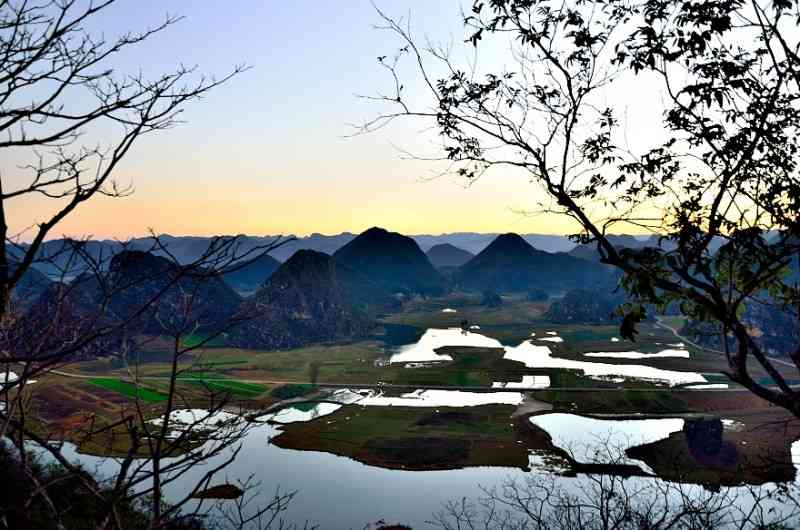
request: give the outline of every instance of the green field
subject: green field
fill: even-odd
[[[272,439],[272,443],[280,447],[305,450],[322,451],[349,457],[370,465],[392,468],[417,470],[452,469],[467,466],[496,466],[526,468],[529,462],[528,445],[519,441],[525,437],[517,421],[510,419],[515,407],[506,405],[486,405],[461,409],[457,408],[371,407],[346,406],[325,417],[325,421],[298,422],[282,426],[280,435]]]
[[[118,379],[112,378],[93,378],[88,380],[89,383],[111,390],[129,397],[133,399],[139,399],[146,402],[154,402],[152,403],[162,402],[167,400],[167,396],[161,393],[135,385],[135,384]]]
[[[310,384],[288,384],[276,388],[271,392],[271,396],[282,400],[300,397],[307,394],[313,390],[314,386]]]
[[[187,381],[191,384],[205,389],[214,392],[226,393],[240,397],[247,398],[255,397],[262,394],[267,391],[267,387],[257,384],[243,382],[225,378],[225,377],[214,373],[205,372],[201,373],[181,375],[178,379],[180,381]]]
[[[224,345],[224,339],[220,336],[214,337],[209,339],[208,335],[196,333],[195,334],[191,334],[183,338],[182,342],[184,348],[195,348],[207,340],[209,341],[203,346],[208,347],[212,347]]]

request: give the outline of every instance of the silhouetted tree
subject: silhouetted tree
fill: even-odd
[[[631,300],[624,336],[632,337],[640,305],[679,303],[683,314],[696,321],[713,323],[720,333],[731,378],[763,398],[800,416],[800,398],[751,332],[743,313],[747,305],[770,304],[777,311],[788,311],[797,326],[800,297],[797,286],[800,254],[800,180],[798,173],[800,138],[800,64],[797,1],[706,1],[680,2],[611,0],[556,2],[549,0],[476,0],[464,20],[467,46],[479,49],[492,44],[510,49],[502,71],[496,62],[483,69],[478,61],[460,65],[451,49],[414,37],[407,22],[379,14],[401,42],[397,53],[378,58],[391,77],[390,91],[371,99],[392,107],[364,125],[361,132],[375,131],[400,118],[429,121],[437,130],[443,143],[442,156],[454,173],[470,182],[494,170],[521,171],[543,192],[537,210],[567,215],[581,228],[576,241],[595,244],[602,262],[618,268]],[[609,107],[607,95],[626,86],[630,94],[651,89],[644,81],[656,81],[665,98],[662,119],[653,129],[664,131],[664,138],[637,137],[638,146],[630,146],[623,121],[624,108]],[[641,249],[617,248],[607,236],[612,230],[625,231],[632,226],[652,231],[656,239]],[[402,71],[407,58],[428,98],[406,96],[414,74]],[[752,378],[749,363],[757,364],[770,375],[768,385]],[[800,344],[782,351],[800,371]]]
[[[321,363],[320,361],[311,361],[308,368],[309,374],[309,380],[312,385],[316,386],[318,381]]]
[[[109,39],[85,29],[111,8],[116,1],[48,0],[33,2],[0,0],[0,159],[29,161],[0,173],[0,437],[21,476],[31,482],[18,487],[13,505],[0,507],[0,517],[32,528],[31,507],[37,507],[37,527],[64,528],[64,519],[86,502],[93,506],[82,525],[101,529],[144,528],[176,528],[196,511],[182,512],[238,452],[228,450],[246,432],[241,423],[221,413],[230,396],[210,396],[207,413],[187,419],[175,417],[175,411],[189,404],[178,383],[188,359],[200,354],[198,350],[245,317],[231,313],[208,328],[207,313],[197,310],[206,285],[221,283],[217,275],[246,265],[281,242],[243,251],[238,237],[212,238],[205,253],[190,263],[180,263],[155,236],[146,250],[160,254],[158,269],[131,276],[117,274],[112,256],[94,255],[86,241],[66,240],[55,253],[43,253],[44,240],[52,238],[60,223],[93,197],[124,197],[132,190],[115,182],[113,174],[141,136],[175,127],[184,107],[246,69],[239,65],[221,79],[194,76],[194,68],[183,67],[148,80],[143,74],[120,75],[112,67],[115,58],[180,20],[170,16],[154,28]],[[69,434],[78,442],[105,436],[124,436],[127,452],[119,458],[116,476],[102,484],[63,456],[51,430],[40,423],[31,404],[38,388],[30,383],[76,360],[99,353],[117,357],[138,389],[143,383],[136,359],[137,335],[154,327],[169,340],[168,357],[172,368],[165,380],[166,402],[156,410],[137,396],[116,421],[101,422],[91,414]],[[25,221],[8,219],[10,204],[35,198],[51,202],[52,214],[20,234],[9,230]],[[219,456],[186,497],[165,502],[162,490],[187,470]],[[61,469],[55,476],[39,473],[42,463],[29,452],[34,448]],[[116,260],[150,255],[123,242]],[[127,519],[132,506],[143,506],[135,519]],[[57,495],[65,483],[72,489],[69,496]],[[189,341],[200,329],[204,336],[199,340]],[[38,269],[46,267],[53,277],[47,278]],[[198,445],[198,428],[205,442]]]

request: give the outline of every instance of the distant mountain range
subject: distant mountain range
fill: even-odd
[[[651,244],[657,244],[657,241],[648,239],[642,240],[630,235],[610,235],[606,237],[617,249],[626,248],[638,249]],[[597,248],[597,243],[578,244],[567,253],[571,256],[592,261],[600,261],[600,255]]]
[[[37,263],[35,267],[52,278],[59,277],[74,277],[87,268],[85,261],[108,265],[111,257],[124,249],[150,251],[158,255],[166,255],[165,251],[153,248],[153,238],[134,238],[123,244],[113,240],[91,240],[79,243],[86,259],[76,259],[72,250],[75,244],[70,240],[56,239],[44,242],[38,257],[53,263]],[[345,232],[333,235],[313,234],[304,237],[286,236],[258,236],[238,235],[240,254],[282,239],[288,240],[269,254],[278,261],[284,262],[298,250],[309,249],[332,255],[355,238],[357,234]],[[440,244],[449,244],[474,254],[479,252],[500,234],[490,233],[485,234],[465,232],[439,235],[414,235],[406,236],[416,241],[423,253]],[[163,234],[158,236],[161,244],[179,263],[187,264],[199,259],[207,250],[212,238],[204,236],[177,236]],[[537,248],[549,252],[568,251],[575,246],[566,236],[530,234],[520,236]],[[11,256],[19,255],[19,251],[9,248]]]
[[[643,238],[630,235],[607,235],[608,240],[618,249],[624,248],[639,249],[646,247],[659,247],[667,251],[675,250],[676,246],[674,242],[669,240],[663,239],[659,236],[653,235],[647,238]],[[576,245],[568,252],[569,255],[587,260],[596,261],[600,260],[596,242],[591,243]],[[725,240],[720,237],[714,237],[708,247],[709,252],[713,254],[724,244]]]
[[[484,233],[458,232],[439,235],[413,235],[409,236],[417,242],[425,252],[437,244],[447,243],[476,255],[487,247],[493,241],[502,233]],[[567,236],[538,234],[519,234],[522,238],[537,249],[548,252],[565,252],[571,250],[575,245]]]
[[[204,236],[175,236],[163,234],[159,236],[160,245],[167,250],[155,249],[152,238],[135,238],[123,244],[112,240],[91,240],[79,243],[84,258],[77,258],[72,251],[74,244],[71,240],[59,239],[44,242],[38,257],[51,263],[36,263],[35,268],[52,278],[64,277],[69,278],[75,277],[87,268],[86,261],[107,266],[112,256],[124,249],[150,251],[158,255],[168,254],[182,264],[187,264],[197,260],[207,251],[212,238]],[[238,236],[238,253],[243,254],[280,240],[286,241],[268,254],[276,260],[283,263],[298,250],[309,249],[332,255],[356,238],[357,234],[345,232],[334,235],[325,235],[316,233],[303,237],[285,236]],[[405,236],[415,241],[424,253],[442,245],[447,245],[474,255],[482,251],[501,234],[461,232],[437,235],[411,235]],[[563,235],[520,234],[521,238],[538,250],[551,253],[568,252],[571,256],[598,262],[596,244],[576,245]],[[609,237],[618,246],[637,248],[659,245],[658,236],[647,238],[628,235],[613,235]],[[431,261],[434,267],[451,267],[456,265],[441,263],[435,253]],[[246,279],[241,288],[251,290],[260,286]],[[713,253],[720,245],[722,240],[715,240],[710,247]],[[13,257],[18,257],[19,251],[9,248],[9,254]],[[669,247],[669,242],[663,242],[662,246]],[[441,248],[434,253],[442,252]]]
[[[53,329],[52,338],[63,343],[64,336],[79,336],[80,325],[129,322],[125,336],[160,334],[179,325],[184,316],[192,328],[201,333],[225,329],[231,345],[259,349],[290,348],[314,342],[361,338],[370,331],[378,314],[396,310],[406,296],[435,296],[452,289],[483,293],[499,301],[499,293],[529,292],[529,299],[544,299],[549,294],[568,294],[553,304],[547,316],[553,321],[584,322],[615,320],[610,313],[619,300],[593,295],[613,291],[618,275],[617,270],[599,263],[595,244],[571,246],[568,252],[549,252],[530,245],[531,236],[556,244],[554,236],[459,234],[411,237],[376,227],[357,235],[347,233],[331,236],[316,234],[287,243],[269,255],[250,254],[251,261],[235,263],[220,271],[199,268],[195,262],[208,251],[210,238],[161,236],[162,248],[154,248],[150,239],[133,240],[125,245],[114,241],[47,241],[39,255],[50,263],[38,263],[13,290],[14,302],[27,315],[12,335],[34,337],[44,326]],[[765,315],[752,315],[767,343],[785,324],[776,319],[773,327],[765,325]],[[629,236],[612,236],[617,248],[660,244],[657,238],[645,241]],[[256,238],[242,237],[237,256],[276,240],[272,237]],[[423,245],[445,236],[472,248],[482,245],[476,256],[456,243],[440,242],[423,251]],[[20,257],[18,249],[9,249],[12,271]],[[191,307],[186,307],[187,292],[195,294]],[[228,330],[229,321],[241,322],[236,329]],[[324,247],[328,252],[303,247],[307,245]],[[288,256],[282,264],[277,257]]]

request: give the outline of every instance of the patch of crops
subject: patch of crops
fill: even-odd
[[[118,379],[110,378],[91,378],[88,382],[106,389],[111,390],[124,395],[133,399],[139,399],[146,402],[161,402],[166,401],[167,396],[161,393],[135,385],[135,384]]]
[[[211,391],[228,393],[245,397],[253,397],[261,394],[267,391],[267,388],[259,384],[247,383],[225,378],[221,376],[211,373],[183,374],[179,379],[204,388]]]

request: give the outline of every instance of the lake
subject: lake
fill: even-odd
[[[269,443],[279,431],[275,426],[263,424],[253,428],[244,438],[240,455],[220,476],[215,483],[253,478],[262,484],[261,493],[267,498],[279,488],[283,492],[296,490],[297,494],[285,516],[288,521],[301,524],[307,520],[318,523],[324,528],[363,528],[366,524],[381,520],[406,524],[418,529],[430,527],[426,522],[449,500],[465,498],[472,499],[481,495],[480,486],[493,487],[508,479],[522,480],[535,474],[546,475],[559,471],[556,467],[546,465],[539,454],[531,454],[532,471],[498,467],[470,467],[463,469],[432,471],[408,471],[368,466],[350,459],[323,452],[283,449]],[[550,413],[532,417],[532,422],[547,431],[558,446],[569,447],[580,461],[602,460],[591,445],[605,437],[622,446],[658,441],[683,427],[683,419],[604,420],[559,413]],[[73,446],[65,444],[64,453],[107,478],[115,474],[116,460],[77,454]],[[169,488],[167,496],[173,498],[185,493],[210,466],[225,456],[220,455],[201,467],[192,470]],[[740,505],[752,504],[752,494],[776,490],[775,484],[768,484],[760,487],[721,489],[741,495]],[[585,484],[588,475],[566,476],[552,474],[556,481],[564,487],[575,488]],[[628,481],[663,481],[651,478],[632,478]],[[299,421],[303,420],[287,412],[282,417]],[[694,484],[687,491],[707,492]],[[638,461],[643,470],[650,472],[649,467]],[[324,415],[313,421],[325,421]]]

